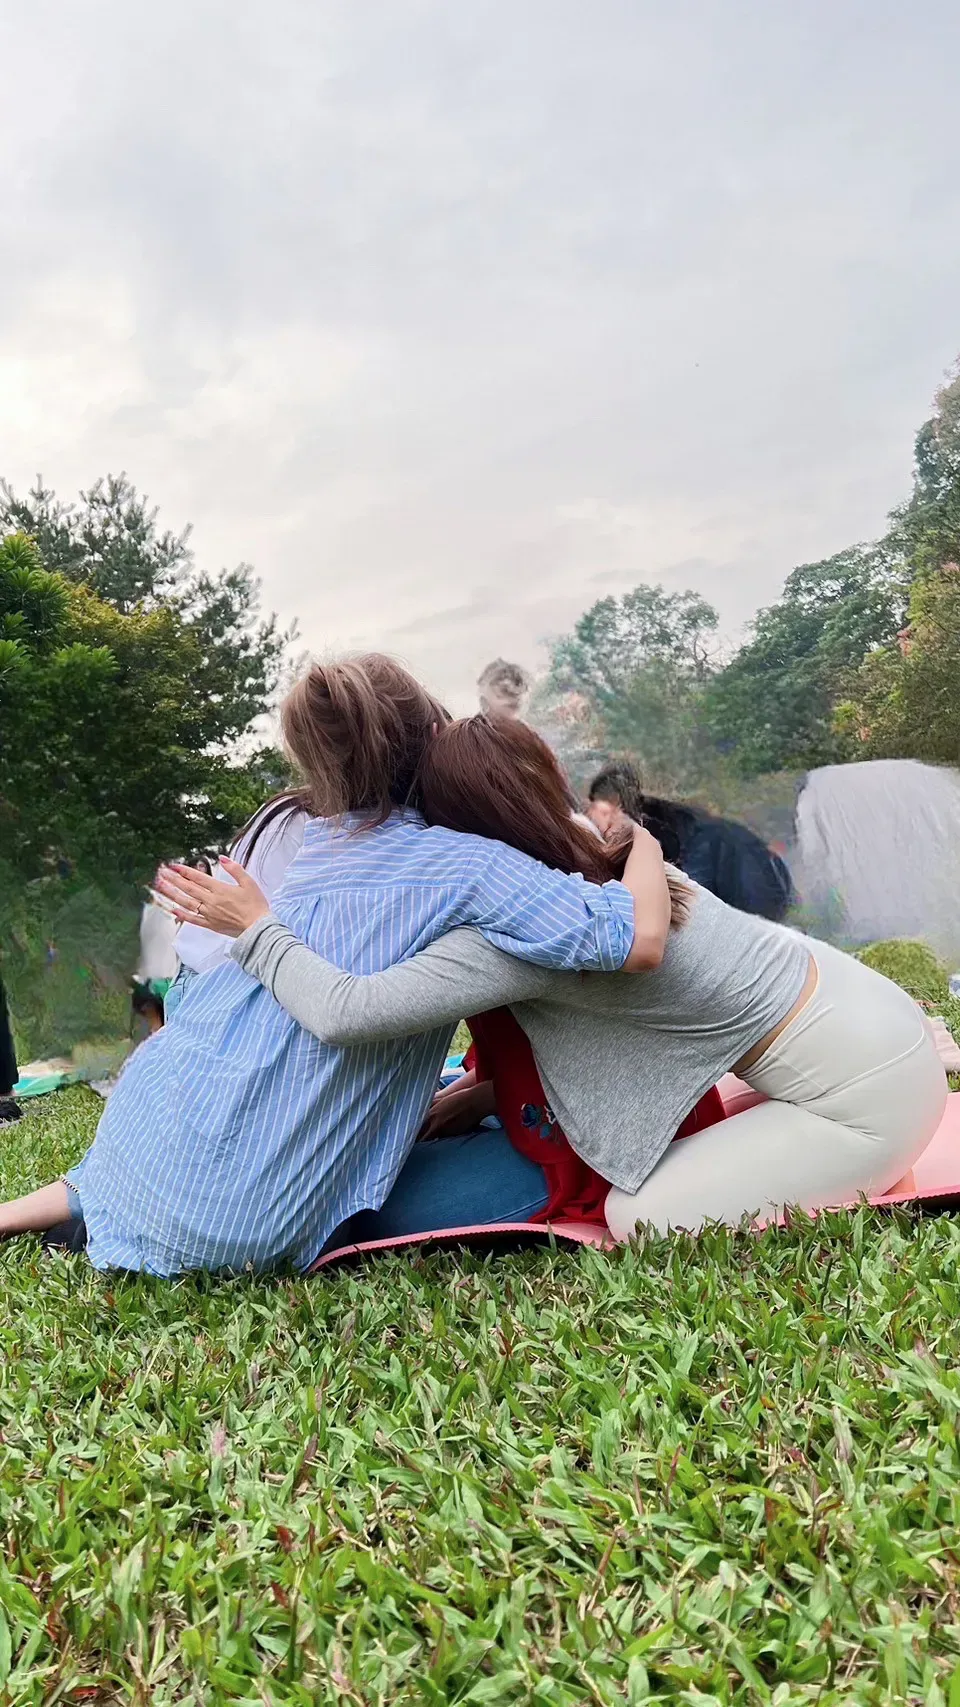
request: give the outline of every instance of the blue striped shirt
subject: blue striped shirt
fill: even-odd
[[[88,1230],[88,1255],[97,1268],[116,1266],[168,1275],[190,1269],[265,1269],[285,1260],[307,1268],[337,1226],[358,1210],[382,1206],[419,1129],[450,1039],[449,1031],[350,1048],[325,1046],[290,1017],[270,994],[231,961],[195,980],[167,1025],[134,1054],[114,1089],[89,1152],[67,1178],[78,1192]],[[321,956],[356,974],[376,972],[410,956],[459,924],[474,923],[491,942],[533,963],[561,969],[614,970],[624,964],[633,940],[633,902],[627,890],[615,881],[600,887],[547,868],[503,844],[427,826],[413,814],[398,814],[376,829],[313,820],[272,906],[278,918]]]

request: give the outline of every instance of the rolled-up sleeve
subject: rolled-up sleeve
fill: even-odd
[[[541,966],[567,971],[615,971],[621,969],[631,950],[635,933],[633,895],[617,880],[596,886],[579,875],[558,872],[501,843],[490,843],[491,852],[477,860],[471,898],[472,916],[462,922],[475,924],[489,942],[515,956]]]

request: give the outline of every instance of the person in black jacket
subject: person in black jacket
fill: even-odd
[[[783,920],[795,897],[787,865],[752,831],[738,822],[714,816],[703,809],[645,794],[639,774],[631,765],[616,765],[596,776],[589,788],[589,816],[605,837],[621,829],[625,818],[644,825],[659,842],[665,858],[730,906],[775,921]]]
[[[20,1119],[22,1111],[11,1094],[18,1079],[18,1070],[16,1061],[10,1020],[4,988],[0,980],[0,1125]]]

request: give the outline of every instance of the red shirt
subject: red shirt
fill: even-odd
[[[603,1208],[610,1185],[576,1154],[548,1106],[529,1041],[508,1008],[502,1008],[474,1017],[467,1022],[474,1042],[465,1059],[465,1067],[475,1069],[478,1081],[493,1082],[498,1116],[514,1148],[544,1168],[549,1196],[546,1206],[534,1219],[540,1221],[563,1219],[606,1225]],[[717,1089],[710,1090],[688,1115],[675,1136],[678,1140],[724,1119],[724,1107]]]

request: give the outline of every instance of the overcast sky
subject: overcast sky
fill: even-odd
[[[477,671],[497,653],[537,666],[545,641],[599,597],[652,579],[712,597],[732,638],[791,567],[877,533],[909,484],[912,437],[960,343],[960,9],[954,0],[340,0],[165,0],[164,6],[29,0],[0,18],[3,263],[0,267],[0,472],[23,487],[38,469],[63,494],[121,467],[159,503],[165,525],[191,522],[203,566],[252,561],[270,605],[298,623],[312,651],[377,646],[404,656],[458,711],[472,708]]]

